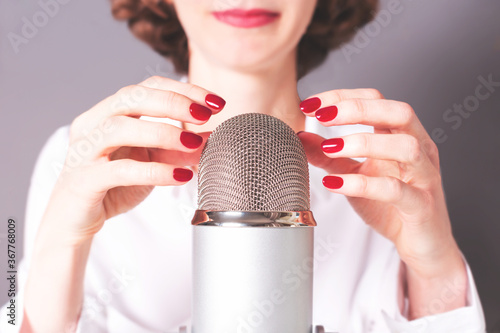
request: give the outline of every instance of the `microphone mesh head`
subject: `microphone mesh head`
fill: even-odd
[[[296,134],[286,123],[272,116],[256,113],[249,113],[236,116],[225,121],[214,130],[207,141],[200,159],[198,181],[198,210],[239,211],[308,211],[310,207],[308,162],[302,143]]]

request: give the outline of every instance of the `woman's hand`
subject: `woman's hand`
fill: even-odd
[[[69,152],[60,177],[55,187],[49,206],[66,211],[71,218],[63,225],[58,226],[66,240],[76,242],[93,236],[102,226],[105,220],[129,210],[144,200],[156,185],[183,185],[192,178],[193,172],[184,166],[197,165],[203,142],[209,133],[199,135],[167,124],[138,119],[142,116],[168,118],[194,124],[202,124],[224,107],[224,100],[197,86],[161,77],[152,77],[136,85],[127,86],[76,118],[72,124],[70,134]]]
[[[167,124],[142,120],[141,116],[168,118],[195,124],[202,124],[224,107],[224,100],[197,86],[159,77],[152,77],[137,85],[125,87],[78,117],[71,126],[69,148],[65,164],[54,188],[37,235],[26,286],[23,323],[20,332],[75,332],[82,307],[85,269],[94,234],[100,230],[105,220],[131,209],[145,199],[156,185],[183,185],[192,178],[194,172],[184,167],[198,164],[201,147],[208,134],[198,135]],[[61,309],[54,313],[53,308]]]
[[[323,179],[323,185],[332,192],[346,195],[354,208],[367,224],[394,243],[407,269],[408,296],[410,300],[410,317],[415,318],[435,312],[429,303],[440,296],[445,281],[454,283],[457,278],[464,287],[467,280],[465,267],[459,250],[452,233],[441,182],[438,149],[427,133],[410,106],[402,102],[386,100],[378,91],[371,89],[325,91],[302,102],[301,109],[307,116],[315,116],[322,125],[329,126],[352,124],[362,124],[374,126],[374,133],[360,133],[338,138],[325,139],[311,133],[304,132],[299,135],[305,147],[310,163],[325,170],[330,174]],[[465,287],[464,293],[449,302],[441,312],[465,305]],[[362,163],[351,158],[367,158]]]

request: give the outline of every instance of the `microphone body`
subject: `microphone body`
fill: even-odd
[[[295,333],[312,333],[313,231],[313,227],[251,227],[195,226],[193,232],[193,271],[194,275],[193,296],[193,318],[192,325],[193,333],[276,333],[280,332]]]

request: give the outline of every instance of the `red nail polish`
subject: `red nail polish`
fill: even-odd
[[[341,177],[333,176],[325,176],[323,179],[323,185],[328,188],[331,189],[340,189],[343,185],[343,180]]]
[[[328,106],[317,111],[315,115],[318,120],[322,122],[327,122],[333,120],[337,116],[338,112],[338,108],[335,106]]]
[[[182,182],[186,182],[192,179],[193,175],[193,171],[188,169],[180,168],[175,168],[173,171],[173,178],[177,181]]]
[[[304,100],[300,104],[300,108],[302,112],[306,113],[310,113],[315,111],[320,108],[321,104],[321,100],[319,98],[315,97]]]
[[[188,148],[192,149],[199,148],[203,142],[203,138],[200,136],[194,133],[183,131],[180,136],[180,140],[183,145]]]
[[[211,107],[217,110],[221,110],[225,106],[226,102],[225,100],[218,96],[213,94],[208,94],[205,99],[206,104]]]
[[[342,150],[344,146],[344,140],[341,138],[332,138],[334,139],[329,139],[322,142],[321,146],[323,151],[326,153],[334,153],[338,152]]]
[[[192,116],[196,119],[201,121],[205,121],[209,119],[212,115],[212,111],[208,108],[204,106],[194,103],[192,103],[190,107],[190,112]]]

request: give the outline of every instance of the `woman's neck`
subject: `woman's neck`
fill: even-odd
[[[296,68],[296,61],[293,55],[273,68],[258,72],[247,73],[217,66],[201,57],[191,54],[188,81],[193,84],[200,86],[220,96],[226,100],[226,106],[219,114],[215,115],[206,123],[200,126],[191,124],[184,124],[185,128],[197,132],[213,131],[215,127],[225,120],[242,113],[262,113],[274,116],[284,121],[297,132],[303,130],[305,126],[305,117],[299,107],[300,99],[297,91]]]

